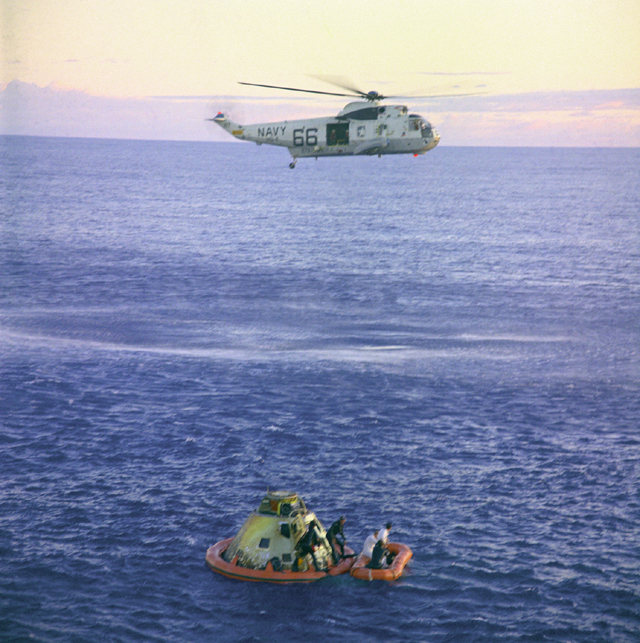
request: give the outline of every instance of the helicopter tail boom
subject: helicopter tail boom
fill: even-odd
[[[239,124],[229,119],[220,111],[214,118],[207,120],[213,121],[231,134],[237,138],[243,138],[244,132],[244,128]]]

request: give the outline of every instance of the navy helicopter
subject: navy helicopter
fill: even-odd
[[[230,119],[221,111],[211,120],[238,139],[263,144],[280,146],[288,149],[293,159],[288,167],[295,168],[298,158],[363,155],[411,154],[417,156],[435,148],[441,137],[428,121],[419,115],[410,113],[405,105],[381,105],[384,99],[405,98],[401,96],[386,96],[375,91],[364,92],[356,88],[332,82],[350,93],[339,93],[261,84],[240,82],[241,85],[342,97],[359,97],[358,101],[348,103],[336,116],[248,125],[244,126]],[[428,97],[461,96],[470,94],[437,94]]]

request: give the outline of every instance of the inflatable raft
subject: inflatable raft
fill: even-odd
[[[222,540],[208,549],[205,560],[212,570],[227,577],[246,581],[280,583],[313,582],[326,577],[347,573],[354,563],[354,552],[345,547],[345,557],[334,565],[330,546],[326,539],[326,532],[313,512],[309,511],[300,497],[294,493],[283,491],[267,492],[257,510],[251,513],[236,536]]]
[[[387,548],[390,552],[395,554],[395,558],[389,567],[381,569],[371,569],[366,566],[371,559],[363,554],[360,554],[351,568],[350,574],[358,579],[371,581],[374,580],[381,580],[392,581],[397,579],[402,573],[406,565],[411,558],[413,554],[412,550],[406,545],[399,543],[388,543]]]

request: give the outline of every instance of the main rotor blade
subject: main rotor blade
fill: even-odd
[[[337,82],[318,76],[316,78],[350,91],[352,93],[339,93],[288,87],[262,84],[248,83],[239,81],[238,84],[248,86],[252,86],[307,93],[343,97],[360,97],[370,101],[376,101],[388,99],[422,99],[448,97],[461,97],[485,94],[489,91],[483,91],[463,93],[449,93],[418,95],[383,95],[376,92],[364,92],[356,88],[341,84]]]
[[[480,95],[490,93],[487,91],[478,91],[480,92],[458,93],[434,94],[421,95],[405,96],[393,95],[395,96],[385,96],[385,98],[398,99],[426,99],[430,98],[451,97],[460,97]]]
[[[356,95],[369,99],[371,95],[367,93],[358,88],[345,84],[351,81],[349,81],[340,77],[333,76],[313,75],[311,77],[324,82],[349,91]],[[382,98],[384,98],[381,94],[377,94]]]
[[[345,97],[350,97],[358,94],[348,94],[328,92],[313,90],[309,90],[297,88],[259,84],[249,83],[243,82],[239,82],[238,84],[250,86],[279,89],[283,90],[317,94]]]
[[[413,91],[407,94],[390,96],[387,98],[400,98],[404,99],[425,98],[453,97],[462,96],[470,96],[490,93],[486,85],[481,85],[469,83],[456,83],[454,84],[447,84],[436,86],[427,87],[422,90]]]
[[[413,94],[405,95],[386,95],[376,92],[365,92],[354,86],[350,85],[350,81],[336,76],[332,76],[312,75],[311,77],[336,86],[349,91],[366,99],[371,101],[375,100],[396,99],[408,99],[417,98],[421,99],[428,98],[453,97],[460,96],[469,96],[489,93],[487,91],[477,91],[465,93],[434,93],[423,95],[417,95]],[[444,87],[434,88],[435,91]]]

